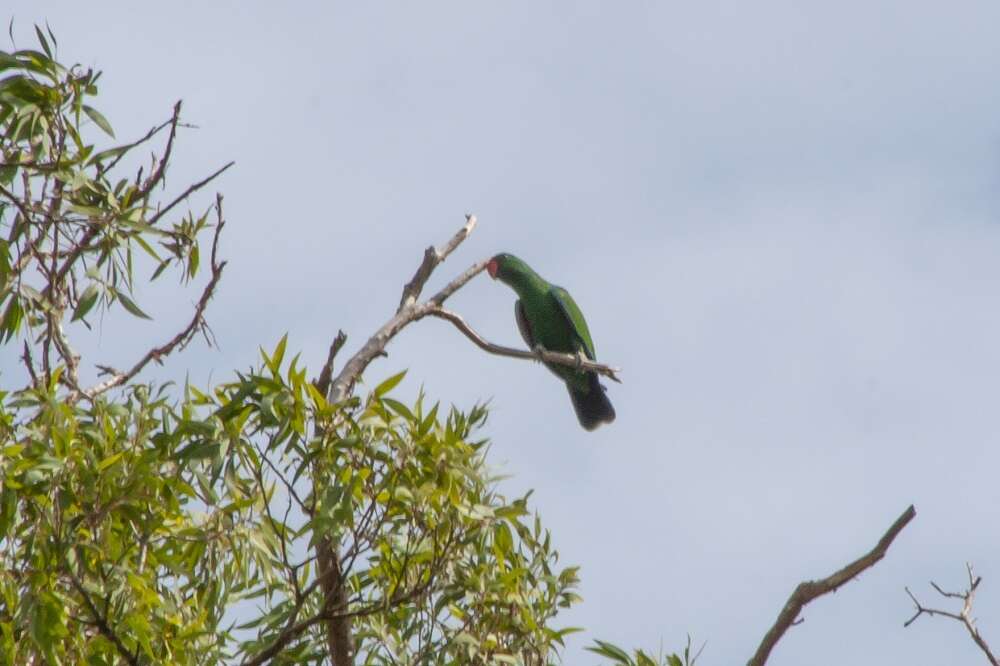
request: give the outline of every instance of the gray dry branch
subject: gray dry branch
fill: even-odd
[[[461,332],[475,344],[488,353],[513,358],[539,360],[543,362],[560,364],[584,370],[592,370],[616,382],[622,383],[617,374],[620,370],[588,359],[582,356],[556,352],[539,348],[533,351],[527,351],[495,344],[486,340],[479,334],[458,314],[444,308],[438,307],[429,309],[427,314],[450,322]]]
[[[938,615],[956,620],[963,624],[972,639],[993,666],[1000,666],[1000,663],[979,631],[975,624],[976,620],[972,616],[972,607],[975,593],[983,578],[975,575],[971,564],[967,562],[966,567],[969,585],[962,593],[946,592],[933,581],[929,583],[940,595],[946,598],[960,599],[963,603],[961,611],[957,613],[924,607],[920,603],[908,588],[904,588],[907,594],[914,603],[916,610],[915,614],[904,623],[904,627],[909,627],[919,617],[924,614],[931,616]]]
[[[394,315],[373,334],[357,352],[346,361],[339,373],[333,374],[333,360],[346,339],[340,331],[331,346],[330,353],[316,384],[319,389],[326,389],[328,401],[335,404],[342,402],[350,397],[359,378],[374,359],[384,355],[387,344],[407,326],[428,316],[433,316],[449,321],[478,346],[489,353],[515,358],[537,360],[593,370],[618,382],[617,369],[571,355],[543,350],[525,351],[493,344],[482,338],[459,315],[443,308],[444,301],[486,268],[488,260],[479,261],[454,278],[435,294],[423,302],[418,301],[423,289],[434,270],[473,232],[477,221],[474,215],[468,214],[465,223],[446,244],[438,248],[429,247],[412,278],[403,288],[400,303]],[[345,597],[343,587],[347,572],[339,569],[339,545],[324,538],[316,546],[319,578],[323,583],[325,606],[328,610],[339,609],[341,613],[331,616],[326,625],[327,647],[334,666],[347,666],[354,663],[354,649],[350,613],[344,613]]]
[[[819,580],[802,582],[795,589],[783,608],[774,624],[767,633],[753,656],[748,662],[748,666],[763,666],[775,646],[790,627],[801,622],[799,616],[804,607],[816,598],[836,590],[882,559],[895,539],[902,530],[916,515],[915,508],[911,505],[897,519],[884,534],[872,550],[829,576]]]

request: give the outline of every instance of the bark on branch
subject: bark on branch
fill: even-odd
[[[816,598],[836,590],[882,559],[895,539],[902,530],[916,515],[915,508],[911,505],[897,519],[884,534],[872,550],[829,576],[819,580],[802,582],[796,587],[783,608],[774,624],[764,637],[753,657],[748,662],[748,666],[763,666],[774,647],[789,628],[798,622],[799,615],[805,606]]]

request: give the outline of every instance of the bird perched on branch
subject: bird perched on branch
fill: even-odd
[[[546,281],[520,259],[510,254],[502,253],[493,257],[487,264],[487,270],[493,279],[497,279],[511,287],[519,297],[515,304],[515,317],[522,336],[530,348],[573,354],[596,362],[594,345],[582,312],[567,291]],[[580,424],[588,431],[615,420],[615,412],[595,371],[546,362],[546,366],[566,384]]]

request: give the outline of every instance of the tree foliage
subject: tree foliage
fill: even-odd
[[[333,361],[345,339],[339,334],[315,380],[283,339],[246,370],[217,385],[200,387],[152,381],[143,371],[182,349],[200,334],[213,344],[205,315],[226,268],[218,248],[225,221],[221,196],[197,208],[198,197],[231,163],[169,195],[165,179],[179,133],[185,130],[179,101],[168,118],[134,141],[117,144],[111,122],[92,103],[101,73],[57,62],[55,36],[36,27],[39,48],[0,52],[0,344],[3,373],[0,385],[0,664],[313,664],[328,658],[335,664],[551,664],[571,629],[557,626],[558,612],[576,602],[577,568],[561,566],[549,534],[525,497],[506,498],[487,462],[484,407],[446,408],[422,395],[408,405],[393,395],[402,372],[357,395],[367,366],[402,328],[429,315],[446,319],[487,352],[520,358],[536,355],[488,343],[442,303],[487,264],[481,260],[423,303],[418,297],[430,273],[470,234],[475,217],[442,249],[428,248],[395,313],[333,377]],[[187,286],[203,279],[192,315],[121,370],[82,360],[72,341],[93,319],[114,310],[147,320],[155,309],[138,303],[136,287],[168,275]],[[910,506],[870,552],[826,578],[798,585],[750,662],[761,665],[807,603],[838,588],[883,558],[894,538],[916,514]],[[694,666],[690,643],[681,654],[653,654],[597,640],[589,651],[620,666]],[[977,585],[970,568],[968,589],[961,615],[917,607],[917,612],[949,615],[962,621],[985,654],[996,661],[968,617]],[[544,354],[545,362],[575,364],[573,356]],[[615,380],[616,369],[594,363],[593,369]]]
[[[0,52],[0,337],[5,359],[21,358],[7,367],[0,399],[0,663],[182,663],[311,663],[326,655],[330,622],[350,617],[357,663],[376,664],[484,663],[541,664],[553,662],[568,630],[554,625],[557,612],[575,602],[576,568],[560,567],[550,537],[525,497],[507,499],[486,464],[485,407],[447,408],[421,397],[409,405],[391,396],[403,374],[394,375],[361,396],[334,402],[296,357],[288,360],[284,338],[250,370],[214,387],[181,386],[144,380],[142,372],[203,333],[211,341],[204,314],[226,265],[216,256],[224,220],[221,198],[197,211],[190,202],[229,165],[169,196],[163,182],[182,124],[179,102],[168,119],[134,142],[105,145],[114,135],[111,123],[92,104],[100,73],[57,63],[54,36],[37,30],[40,49]],[[100,366],[98,376],[74,349],[72,337],[100,313],[119,308],[136,317],[151,316],[135,297],[135,285],[169,275],[188,285],[208,273],[191,320],[122,370]],[[337,542],[336,596],[320,571],[317,543]],[[157,152],[141,165],[136,155],[149,148]]]

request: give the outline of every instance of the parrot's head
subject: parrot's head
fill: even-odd
[[[500,253],[491,258],[487,264],[486,268],[491,278],[496,279],[509,284],[513,277],[522,273],[530,270],[525,263],[515,256],[508,253]]]

